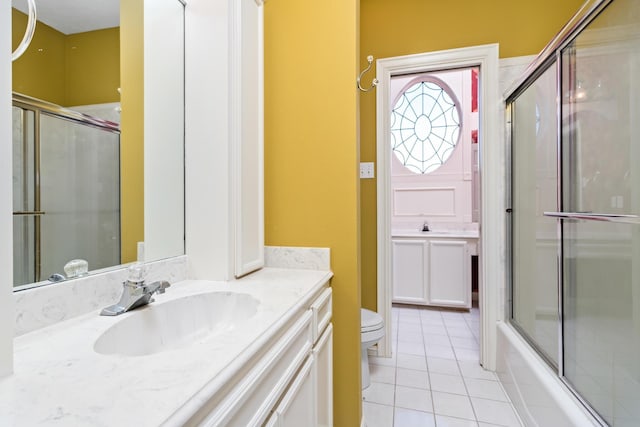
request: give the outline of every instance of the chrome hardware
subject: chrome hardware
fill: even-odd
[[[166,289],[171,286],[169,282],[165,281],[157,281],[150,284],[145,284],[143,280],[129,280],[123,282],[123,291],[118,303],[107,307],[102,310],[100,315],[105,316],[113,316],[121,314],[154,301],[152,297],[155,292],[160,294],[164,293]]]
[[[622,214],[611,214],[587,212],[543,212],[544,216],[565,219],[589,220],[631,224],[640,224],[640,217],[636,215]]]

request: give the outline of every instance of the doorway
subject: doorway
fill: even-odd
[[[498,302],[498,291],[504,288],[504,226],[505,222],[504,213],[505,176],[504,149],[500,143],[501,116],[499,112],[498,79],[498,45],[480,46],[377,60],[377,76],[379,83],[377,93],[377,168],[378,172],[377,191],[378,311],[385,321],[386,332],[385,337],[378,345],[378,356],[391,357],[391,330],[392,274],[391,233],[392,224],[391,197],[391,173],[392,149],[391,138],[392,78],[396,76],[421,74],[476,67],[479,71],[478,99],[479,121],[477,138],[478,146],[478,164],[479,196],[478,222],[482,223],[479,233],[478,252],[480,256],[479,266],[480,350],[480,362],[487,369],[495,370],[495,323],[502,315]]]

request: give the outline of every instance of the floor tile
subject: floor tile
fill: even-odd
[[[441,312],[443,319],[459,319],[463,318],[464,313],[459,311],[449,311],[445,310]]]
[[[426,371],[427,369],[426,358],[423,356],[419,356],[399,353],[397,356],[397,367],[401,368]]]
[[[473,350],[461,348],[455,348],[454,350],[456,359],[458,360],[467,361],[474,361],[478,363],[479,363],[479,351],[477,350]]]
[[[370,357],[372,386],[363,392],[363,415],[367,417],[368,427],[388,426],[407,427],[435,426],[440,427],[521,427],[517,416],[497,377],[493,372],[485,371],[479,364],[479,310],[475,308],[468,312],[440,309],[394,306],[392,314],[393,323],[393,359]]]
[[[468,396],[432,391],[432,395],[434,410],[435,414],[472,420],[476,420],[470,401]]]
[[[444,416],[440,415],[436,415],[436,423],[437,427],[478,427],[477,422],[471,420],[467,420],[463,419]]]
[[[456,394],[466,395],[467,391],[464,383],[462,377],[433,373],[429,373],[431,388],[434,391],[444,392]]]
[[[479,349],[479,344],[475,338],[461,337],[450,337],[451,345],[455,348],[461,348],[470,349],[478,351]]]
[[[413,332],[422,333],[423,329],[422,330],[422,325],[419,323],[400,323],[397,330],[401,330],[409,332]]]
[[[432,357],[427,357],[427,363],[429,372],[437,373],[441,374],[454,375],[461,376],[457,361],[449,359],[436,358]]]
[[[434,319],[438,319],[442,320],[442,318],[441,311],[439,310],[426,309],[424,310],[420,310],[420,317],[423,319],[433,318]]]
[[[449,318],[445,318],[444,321],[446,328],[453,327],[468,328],[468,324],[466,320],[465,319],[461,317],[462,318],[452,318],[454,319]]]
[[[401,314],[399,318],[399,322],[400,324],[405,323],[417,324],[421,323],[421,319],[419,315],[418,314],[414,315],[409,315]]]
[[[398,353],[410,354],[415,355],[425,355],[425,350],[423,342],[401,341],[399,340],[397,346]]]
[[[427,346],[425,351],[427,356],[431,357],[435,357],[447,359],[455,359],[455,355],[451,346],[433,345],[429,345],[431,346]]]
[[[428,333],[423,335],[423,339],[425,344],[425,346],[434,345],[446,345],[450,346],[451,344],[450,338],[446,335],[430,334]]]
[[[465,378],[464,381],[466,384],[469,396],[507,402],[509,401],[502,387],[498,381],[492,381],[479,379]]]
[[[452,337],[461,337],[474,338],[474,336],[471,330],[467,327],[447,327],[446,329],[449,336]]]
[[[367,427],[392,427],[393,425],[394,410],[393,406],[382,405],[368,402],[363,402],[363,416]]]
[[[396,371],[395,367],[371,364],[369,365],[370,373],[370,381],[374,382],[381,383],[395,384],[395,377]]]
[[[390,357],[391,358],[374,356],[369,356],[369,361],[370,365],[373,364],[383,366],[391,366],[395,367],[396,365],[396,356],[395,354]]]
[[[371,382],[370,386],[362,392],[364,401],[374,403],[393,406],[394,402],[395,386],[392,384],[388,384]]]
[[[428,334],[446,335],[449,333],[444,325],[432,324],[422,324],[422,329],[423,333]]]
[[[402,408],[428,412],[433,412],[433,407],[431,399],[431,392],[428,390],[408,387],[400,386],[396,386],[395,407],[399,407]]]
[[[400,330],[397,337],[399,341],[423,342],[423,335],[422,331],[414,331]]]
[[[427,325],[444,326],[444,322],[440,316],[436,317],[434,316],[430,316],[428,317],[424,317],[420,320],[423,326]]]
[[[484,370],[478,362],[468,361],[458,361],[459,366],[463,377],[467,377],[477,379],[481,379],[497,381],[497,378],[493,372]]]
[[[434,416],[432,413],[424,412],[401,408],[395,408],[394,421],[394,427],[436,427]]]
[[[418,388],[426,389],[430,388],[429,378],[429,374],[425,371],[413,370],[401,368],[397,368],[396,375],[396,385]]]
[[[473,397],[472,396],[471,400],[478,419],[479,421],[506,426],[511,427],[521,427],[521,424],[512,407],[509,403]]]

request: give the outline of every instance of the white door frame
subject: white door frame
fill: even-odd
[[[381,59],[377,60],[377,142],[377,303],[378,311],[385,321],[385,337],[378,344],[379,356],[391,357],[391,318],[392,284],[390,186],[390,82],[392,76],[401,74],[431,72],[459,68],[480,67],[479,104],[480,115],[479,138],[479,174],[481,183],[479,293],[479,303],[481,308],[480,333],[480,362],[486,369],[495,370],[496,350],[496,322],[503,318],[500,299],[504,289],[505,277],[504,263],[506,258],[505,231],[506,224],[505,211],[505,148],[502,142],[502,121],[499,89],[498,44],[486,45]]]

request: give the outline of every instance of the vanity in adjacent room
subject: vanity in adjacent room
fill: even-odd
[[[429,231],[395,230],[392,235],[393,279],[393,303],[401,303],[469,309],[472,304],[472,257],[478,255],[478,230]]]

